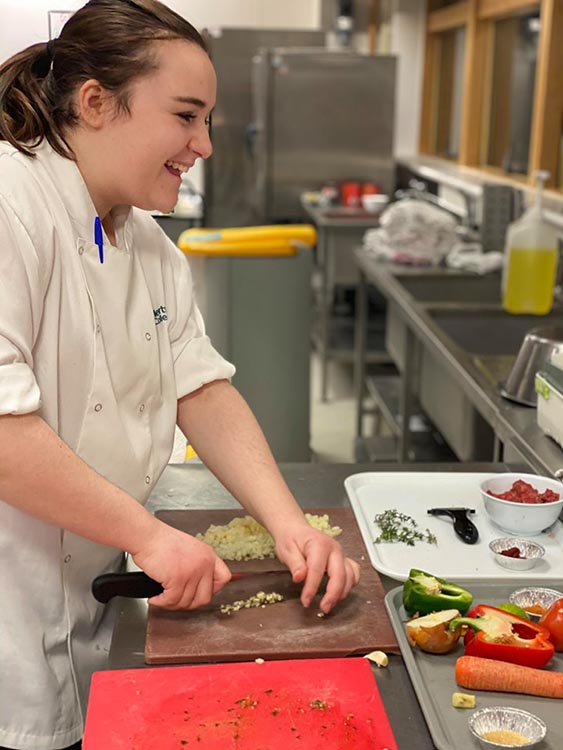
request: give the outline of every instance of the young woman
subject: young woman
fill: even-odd
[[[94,576],[120,568],[124,551],[165,590],[150,602],[171,609],[203,606],[231,578],[228,568],[207,545],[156,520],[142,507],[168,460],[177,423],[211,471],[274,536],[278,556],[303,585],[302,603],[309,605],[326,570],[330,579],[320,607],[327,612],[358,582],[358,565],[344,557],[338,543],[309,526],[281,477],[260,430],[248,408],[229,381],[234,369],[211,346],[194,300],[187,261],[142,209],[170,211],[176,203],[182,173],[212,152],[207,123],[215,101],[215,74],[201,37],[189,23],[155,0],[92,0],[72,16],[56,41],[27,48],[0,67],[0,536],[0,746],[22,750],[56,750],[80,741],[90,675],[103,664],[109,643],[110,617],[89,593]]]

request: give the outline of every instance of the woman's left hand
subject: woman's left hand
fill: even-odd
[[[359,582],[360,572],[358,563],[351,559],[345,557],[340,544],[334,539],[306,523],[297,527],[293,526],[285,533],[276,535],[276,553],[281,562],[286,564],[292,574],[294,582],[304,582],[301,597],[302,606],[308,607],[312,601],[326,572],[329,578],[325,593],[320,604],[321,611],[327,614],[336,604],[347,596],[352,588]]]

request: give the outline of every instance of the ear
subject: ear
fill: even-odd
[[[79,117],[82,123],[94,129],[100,129],[111,115],[112,116],[114,111],[112,94],[106,89],[95,79],[89,79],[81,85],[78,91],[77,100],[77,106]]]

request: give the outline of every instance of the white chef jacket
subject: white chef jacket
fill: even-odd
[[[102,475],[144,503],[167,462],[173,445],[177,399],[216,379],[232,377],[235,369],[212,348],[194,299],[187,260],[146,212],[128,208],[115,210],[116,247],[104,235],[104,264],[94,241],[95,208],[76,164],[58,155],[46,142],[36,149],[36,159],[27,158],[5,142],[0,142],[0,415],[37,412],[80,457]],[[107,614],[89,592],[94,576],[120,568],[123,555],[117,551],[41,522],[0,501],[0,745],[31,750],[50,750],[70,745],[82,737],[84,711],[91,672],[103,666],[109,645],[110,628]]]

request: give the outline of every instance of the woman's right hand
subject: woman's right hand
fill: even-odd
[[[144,572],[163,586],[164,590],[160,595],[149,599],[149,604],[172,610],[196,609],[209,603],[213,595],[219,591],[231,578],[230,570],[209,545],[158,520],[154,532],[143,547],[132,555],[133,560]]]

